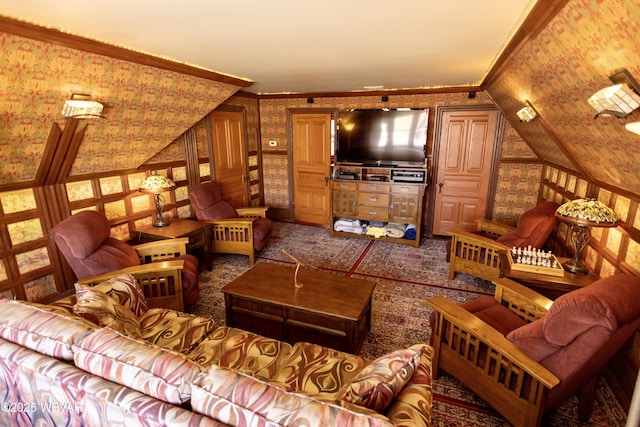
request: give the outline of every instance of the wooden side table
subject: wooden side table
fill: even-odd
[[[555,299],[560,296],[566,293],[589,285],[601,278],[593,273],[583,274],[578,274],[569,272],[565,270],[563,276],[556,276],[516,270],[511,270],[506,252],[500,252],[501,271],[503,276],[516,281],[551,299]],[[559,257],[558,260],[562,263],[569,259]]]
[[[168,226],[160,227],[156,227],[149,225],[134,229],[133,232],[138,234],[138,242],[143,243],[160,240],[186,237],[190,238],[187,247],[187,252],[199,254],[208,270],[211,271],[213,266],[213,258],[211,252],[211,224],[204,222],[180,218],[173,218]]]

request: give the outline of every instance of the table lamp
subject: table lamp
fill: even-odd
[[[572,233],[571,239],[574,250],[574,257],[562,264],[564,269],[573,273],[581,273],[585,274],[589,272],[588,268],[580,259],[580,255],[583,249],[587,245],[591,235],[590,231],[590,227],[615,227],[618,223],[618,218],[615,212],[603,203],[594,199],[587,198],[570,201],[560,206],[556,211],[555,215],[558,219],[570,224]]]
[[[152,225],[155,227],[162,227],[170,224],[169,220],[164,218],[163,214],[163,210],[165,203],[162,193],[168,190],[175,188],[176,184],[172,180],[161,175],[157,175],[155,172],[140,183],[139,191],[152,194],[154,195],[154,200],[157,212],[157,216],[156,220]]]

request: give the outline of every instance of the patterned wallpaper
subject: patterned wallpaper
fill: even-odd
[[[596,91],[612,84],[608,77],[618,68],[627,68],[636,79],[640,78],[640,2],[628,0],[571,0],[553,20],[516,55],[496,81],[485,88],[517,130],[543,160],[577,171],[581,167],[596,180],[640,195],[640,137],[623,129],[626,122],[640,120],[638,111],[625,120],[603,115],[594,121],[594,112],[586,100]],[[519,123],[514,113],[524,105],[524,100],[529,100],[540,114],[541,118],[530,123]],[[574,166],[553,139],[560,141],[578,164]]]
[[[416,108],[429,108],[428,147],[432,147],[436,106],[440,105],[481,104],[492,104],[491,99],[483,92],[477,92],[475,98],[469,100],[467,92],[402,95],[390,95],[388,102],[383,103],[380,96],[337,97],[316,97],[313,104],[308,104],[306,98],[294,98],[260,99],[261,142],[263,150],[269,150],[263,157],[263,168],[266,205],[288,210],[290,204],[289,185],[289,160],[287,156],[288,132],[287,113],[289,109],[316,108],[346,109],[351,108],[369,109],[386,107],[391,108],[405,107]],[[514,161],[500,166],[498,189],[505,192],[496,198],[494,215],[506,220],[513,220],[524,210],[536,205],[542,166]],[[505,133],[501,158],[535,160],[536,156],[513,128],[507,123]],[[277,153],[267,145],[272,139],[278,142]]]
[[[27,182],[33,180],[40,165],[48,135],[53,123],[64,126],[61,110],[65,100],[70,98],[72,93],[86,93],[106,105],[103,113],[108,119],[90,119],[84,139],[72,170],[73,175],[134,168],[148,160],[240,88],[232,85],[163,70],[12,35],[0,32],[0,184]]]

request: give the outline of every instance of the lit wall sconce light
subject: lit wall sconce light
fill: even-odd
[[[626,130],[627,130],[633,133],[638,134],[640,135],[640,121],[635,121],[637,122],[631,122],[626,124],[625,126]]]
[[[610,80],[615,84],[600,90],[591,96],[588,101],[596,112],[595,118],[602,114],[611,115],[620,118],[626,117],[640,107],[640,85],[626,69],[620,69],[610,76]]]
[[[70,100],[66,100],[62,110],[62,114],[65,119],[74,118],[105,118],[102,114],[103,106],[100,102],[90,100],[90,95],[86,94],[77,94],[73,93]]]
[[[537,116],[538,118],[538,113],[529,101],[524,102],[526,105],[516,113],[521,122],[528,122],[526,123],[533,121]]]

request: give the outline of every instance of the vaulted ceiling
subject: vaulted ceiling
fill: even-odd
[[[21,0],[6,2],[0,7],[0,13],[65,31],[221,72],[243,77],[255,82],[248,90],[257,93],[328,92],[363,90],[365,86],[383,86],[388,89],[473,85],[480,82],[536,0],[458,0],[449,2],[438,0],[404,0],[397,2],[382,0],[327,0],[314,2],[293,0],[228,0],[224,1],[174,0],[139,1],[121,0],[90,2],[79,0]]]
[[[594,92],[611,83],[608,78],[617,68],[626,67],[636,78],[640,77],[640,4],[631,0],[579,0],[497,1],[493,6],[470,0],[453,11],[441,2],[400,2],[400,6],[386,2],[347,2],[349,6],[324,2],[333,17],[321,19],[318,9],[301,9],[298,2],[210,2],[220,8],[211,12],[195,8],[200,2],[171,3],[177,10],[190,12],[186,31],[179,12],[174,21],[160,15],[164,1],[145,6],[146,18],[137,20],[135,28],[113,24],[118,16],[126,23],[139,12],[136,4],[115,1],[99,5],[98,15],[83,16],[87,6],[78,1],[56,2],[25,0],[0,6],[0,13],[50,25],[48,41],[16,31],[16,22],[0,15],[0,150],[0,183],[27,182],[46,165],[38,164],[53,122],[61,126],[60,107],[72,91],[88,92],[105,103],[111,119],[92,122],[93,131],[85,136],[79,154],[85,161],[74,166],[74,174],[100,172],[118,159],[138,167],[239,89],[257,92],[341,92],[362,89],[364,85],[383,85],[387,89],[443,86],[442,91],[466,85],[484,88],[516,130],[541,160],[578,172],[596,184],[617,188],[631,195],[640,195],[640,137],[623,129],[626,122],[640,120],[638,111],[624,120],[605,115],[595,119],[587,100]],[[62,40],[70,35],[55,29],[60,26],[77,33],[100,28],[100,21],[113,25],[112,39],[104,32],[86,33],[99,39],[148,51],[158,46],[175,47],[171,40],[180,40],[185,56],[175,58],[177,50],[155,51],[156,55],[170,55],[182,64],[124,49],[115,57],[77,49]],[[338,67],[333,56],[338,54],[338,41],[349,40],[375,50],[348,51],[349,66],[361,65],[355,71]],[[529,100],[541,115],[531,123],[520,123],[515,114]],[[133,29],[156,28],[157,22],[163,30],[162,37],[145,37]],[[408,63],[415,42],[419,44],[422,63]],[[402,42],[387,43],[397,30],[405,30],[406,48]],[[83,25],[77,28],[56,19],[66,16]],[[127,150],[104,151],[112,140]],[[328,36],[333,42],[332,51],[321,44]],[[214,62],[188,64],[208,57]],[[236,27],[216,33],[234,21]],[[216,34],[215,44],[203,34]],[[119,6],[118,14],[109,10],[111,4]],[[361,30],[375,28],[366,38]],[[302,72],[299,63],[311,67]],[[270,5],[268,13],[258,8]],[[341,34],[348,25],[352,31]]]

